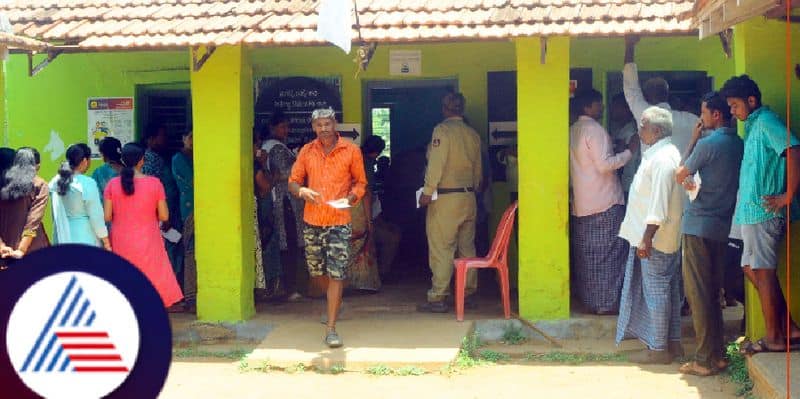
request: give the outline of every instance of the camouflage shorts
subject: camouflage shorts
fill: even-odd
[[[346,280],[347,267],[349,263],[349,249],[352,230],[350,225],[319,227],[305,224],[303,231],[305,246],[306,259],[310,276],[315,277],[326,275],[335,280]]]

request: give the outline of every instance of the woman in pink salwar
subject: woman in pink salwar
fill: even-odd
[[[122,147],[122,161],[124,166],[119,176],[109,181],[104,194],[104,202],[105,220],[112,223],[111,240],[113,252],[128,260],[143,272],[161,296],[166,308],[179,302],[183,296],[175,276],[165,249],[158,222],[168,220],[169,216],[164,189],[158,178],[144,175],[140,172],[144,162],[144,149],[138,145],[131,143]],[[173,307],[169,311],[181,311]]]

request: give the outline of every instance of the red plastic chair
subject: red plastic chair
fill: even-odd
[[[461,258],[453,260],[456,272],[456,316],[458,321],[463,321],[464,311],[465,289],[467,270],[471,268],[494,268],[498,271],[505,319],[510,319],[510,298],[509,275],[507,261],[508,246],[514,226],[515,214],[519,203],[515,201],[505,211],[498,226],[494,240],[487,256],[482,258]]]

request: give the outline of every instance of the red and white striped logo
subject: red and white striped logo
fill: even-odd
[[[132,308],[124,295],[110,283],[98,277],[83,272],[67,272],[51,275],[37,282],[22,295],[11,313],[6,339],[10,357],[17,373],[27,386],[43,397],[68,399],[75,398],[100,398],[111,392],[124,382],[135,364],[140,342],[138,322]]]

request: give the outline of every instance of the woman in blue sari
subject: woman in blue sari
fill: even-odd
[[[66,161],[62,164],[57,176],[52,179],[49,185],[54,222],[54,243],[59,244],[75,243],[96,246],[102,246],[107,249],[111,249],[107,228],[104,221],[103,209],[97,184],[93,179],[84,175],[90,165],[91,150],[86,144],[80,143],[69,147],[66,152]]]
[[[100,194],[104,192],[106,186],[111,179],[118,176],[122,168],[121,157],[121,143],[118,139],[109,136],[101,140],[98,146],[104,162],[104,164],[96,169],[91,177],[96,181]],[[102,194],[101,199],[102,202]]]

